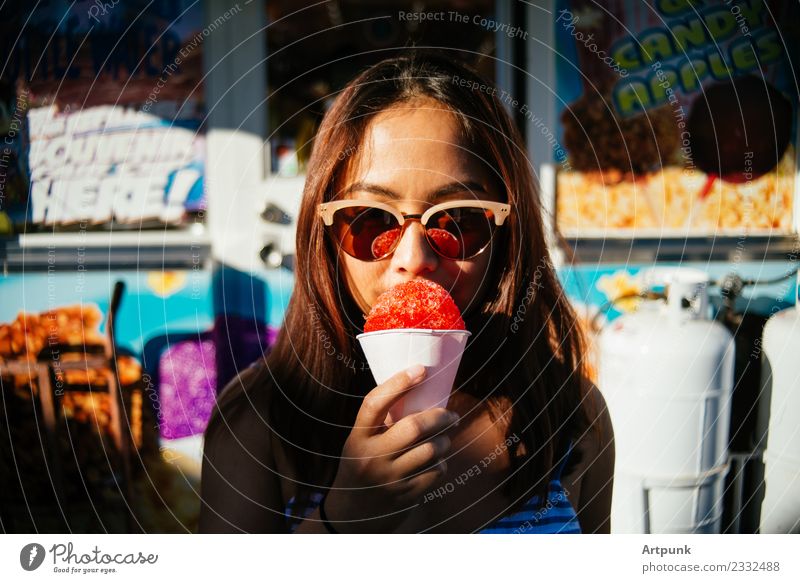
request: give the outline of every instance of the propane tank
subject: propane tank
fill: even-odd
[[[800,358],[800,311],[795,306],[777,313],[768,320],[763,332],[762,349],[762,400],[769,402],[766,447],[763,456],[765,467],[765,493],[760,516],[760,533],[800,533],[800,429]]]
[[[615,433],[616,463],[611,522],[612,533],[720,533],[724,482],[728,469],[727,450],[734,365],[734,339],[724,326],[710,320],[708,305],[708,276],[701,271],[683,268],[657,268],[643,273],[643,283],[650,289],[665,288],[666,300],[644,300],[637,311],[615,319],[602,330],[599,342],[599,387],[607,402]]]

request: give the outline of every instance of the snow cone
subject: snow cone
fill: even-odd
[[[460,311],[450,295],[444,288],[429,280],[413,280],[396,286],[380,295],[367,318],[363,333],[357,336],[368,361],[376,383],[381,384],[397,373],[415,364],[423,364],[427,370],[425,379],[394,404],[389,413],[387,423],[391,424],[408,415],[432,408],[446,406],[452,389],[468,336]]]

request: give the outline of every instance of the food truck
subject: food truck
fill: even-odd
[[[541,3],[442,0],[430,9],[442,18],[426,20],[415,3],[220,2],[185,1],[21,7],[0,26],[9,63],[0,81],[3,187],[0,205],[3,275],[0,285],[0,376],[12,432],[0,431],[0,474],[12,477],[0,513],[9,531],[61,531],[184,532],[196,527],[202,436],[219,389],[270,348],[293,288],[294,227],[315,129],[338,89],[359,70],[410,45],[444,47],[492,79],[523,134],[536,173],[562,283],[583,319],[593,350],[591,368],[611,407],[619,442],[617,482],[635,505],[615,497],[612,529],[618,532],[745,532],[790,530],[793,526],[764,519],[762,503],[770,500],[769,459],[783,476],[797,470],[785,444],[772,442],[769,394],[791,400],[772,382],[768,367],[792,363],[781,355],[764,356],[790,339],[762,338],[765,321],[796,304],[798,93],[789,56],[798,57],[797,33],[781,25],[799,19],[793,2],[660,0],[651,7],[628,1],[555,0]],[[659,351],[676,343],[657,318],[673,304],[677,321],[692,320],[694,340],[704,347],[709,329],[720,339],[700,375],[621,392],[618,385],[638,380],[637,370],[614,368],[627,349],[635,363],[647,346]],[[666,403],[682,390],[688,404],[675,415],[700,419],[693,427],[666,417],[645,443],[651,459],[677,459],[673,473],[644,468],[627,444],[641,436],[629,422],[640,397]],[[709,451],[684,468],[688,450]],[[630,327],[651,344],[625,340]],[[686,355],[660,353],[672,365]]]

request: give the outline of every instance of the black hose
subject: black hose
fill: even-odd
[[[598,330],[597,322],[600,316],[603,315],[615,305],[623,300],[636,298],[652,300],[661,299],[666,299],[666,295],[664,293],[649,291],[650,290],[642,292],[633,292],[621,295],[607,302],[599,307],[598,312],[594,315],[590,321],[590,328],[592,332]]]
[[[769,285],[776,284],[791,278],[797,274],[799,268],[796,268],[783,275],[769,280],[743,280],[744,285]]]

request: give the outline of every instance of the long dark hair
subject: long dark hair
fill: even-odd
[[[465,319],[471,335],[455,386],[486,402],[494,419],[509,423],[508,436],[520,438],[511,450],[511,475],[504,485],[506,495],[520,505],[534,493],[543,496],[568,442],[589,425],[583,366],[584,343],[572,309],[557,278],[546,245],[538,189],[520,135],[494,92],[477,89],[491,86],[472,69],[443,54],[413,51],[406,55],[383,60],[357,76],[340,93],[322,121],[314,142],[297,226],[295,286],[281,332],[253,381],[244,387],[235,382],[221,395],[207,432],[208,439],[227,411],[251,404],[242,391],[267,391],[266,419],[297,473],[299,495],[328,488],[334,479],[340,454],[363,398],[375,385],[355,336],[363,330],[364,316],[348,293],[343,274],[337,268],[336,254],[317,214],[317,205],[335,197],[334,185],[346,166],[350,153],[358,150],[366,127],[374,115],[390,107],[419,98],[433,98],[455,113],[467,145],[485,160],[513,209],[493,252],[491,275],[485,298]],[[510,401],[511,409],[501,406]]]

